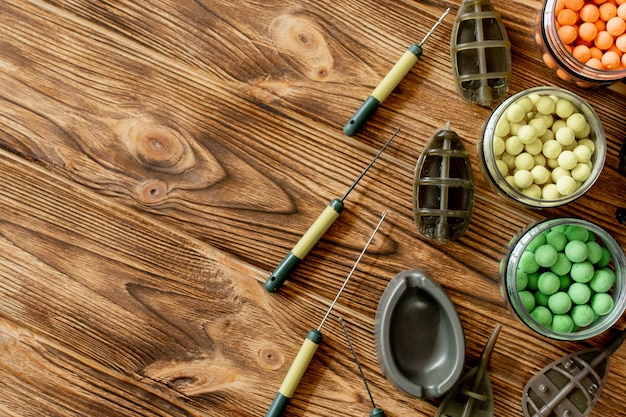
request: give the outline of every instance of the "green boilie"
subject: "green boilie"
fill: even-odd
[[[614,303],[611,293],[616,280],[615,272],[611,268],[611,256],[608,250],[598,243],[594,234],[583,226],[570,225],[566,226],[556,226],[536,236],[526,247],[519,259],[516,281],[521,303],[537,323],[556,332],[564,334],[589,326],[612,311]]]

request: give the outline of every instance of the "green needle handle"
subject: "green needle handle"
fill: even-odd
[[[339,216],[344,207],[343,202],[339,199],[333,199],[330,203],[287,255],[265,282],[265,289],[269,292],[275,292],[288,278],[298,265],[306,256],[326,232]]]
[[[322,333],[318,330],[310,330],[301,347],[281,385],[265,417],[275,417],[282,416],[286,408],[300,381],[314,356],[319,345],[322,339]]]

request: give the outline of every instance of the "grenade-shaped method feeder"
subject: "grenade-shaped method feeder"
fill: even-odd
[[[507,93],[512,70],[511,57],[511,45],[505,28],[502,22],[500,13],[495,10],[489,0],[464,0],[459,10],[452,30],[451,41],[451,52],[452,68],[459,95],[466,101],[484,106],[499,102]]]
[[[429,141],[425,149],[418,159],[414,176],[413,201],[414,217],[417,228],[425,237],[435,239],[442,243],[458,238],[465,232],[469,225],[474,199],[474,185],[472,171],[468,154],[463,145],[461,138],[451,130],[448,122],[445,128],[436,132]]]

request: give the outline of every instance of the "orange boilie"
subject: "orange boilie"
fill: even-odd
[[[615,16],[608,20],[606,24],[606,30],[615,38],[623,34],[626,30],[626,21],[619,16]]]
[[[615,41],[615,45],[617,49],[624,53],[625,51],[626,53],[626,34],[618,37]]]
[[[591,52],[589,48],[585,45],[578,45],[572,50],[572,55],[582,62],[587,62],[591,57]]]
[[[583,22],[588,22],[592,23],[598,20],[600,16],[599,9],[595,4],[589,3],[584,6],[580,11],[580,17]]]
[[[574,11],[566,8],[557,14],[557,22],[561,25],[571,25],[569,26],[576,24],[578,17],[577,13]]]
[[[581,9],[584,5],[584,0],[564,0],[564,7],[571,10],[576,11],[580,11]]]
[[[599,8],[600,15],[600,19],[601,19],[606,22],[617,15],[617,8],[615,4],[616,3],[608,2],[604,4],[602,4]]]
[[[576,40],[578,36],[578,32],[574,26],[568,25],[564,25],[559,28],[558,31],[559,36],[562,42],[567,45],[571,45]]]
[[[608,51],[603,54],[602,61],[601,61],[605,69],[612,70],[617,69],[620,67],[621,63],[621,59],[619,55],[615,52],[613,51]]]
[[[580,25],[578,32],[579,39],[589,42],[592,42],[595,38],[597,36],[598,30],[595,24],[591,22],[585,22]]]
[[[614,43],[614,39],[612,35],[610,35],[610,33],[606,31],[603,31],[599,32],[594,40],[594,45],[598,48],[603,51],[605,51],[612,47]]]

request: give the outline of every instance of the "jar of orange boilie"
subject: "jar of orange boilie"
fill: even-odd
[[[535,37],[546,65],[554,70],[559,78],[576,84],[581,87],[597,87],[626,80],[626,0],[606,0],[602,2],[591,0],[547,0],[539,16]]]

